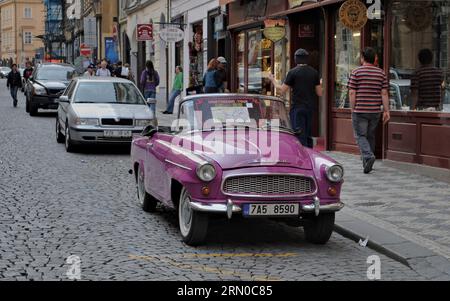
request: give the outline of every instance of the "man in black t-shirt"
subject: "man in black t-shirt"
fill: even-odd
[[[276,81],[273,75],[269,75],[269,77],[275,87],[281,95],[285,95],[289,89],[292,89],[292,99],[290,115],[292,126],[294,130],[299,132],[299,139],[303,146],[313,148],[312,131],[312,121],[314,110],[317,110],[316,97],[322,97],[322,86],[319,74],[316,70],[307,64],[309,56],[309,53],[303,49],[296,50],[295,57],[296,67],[290,70],[283,85],[279,85]]]

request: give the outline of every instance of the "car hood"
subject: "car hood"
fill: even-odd
[[[132,119],[152,119],[152,114],[148,106],[144,105],[137,105],[115,104],[81,104],[73,103],[72,108],[76,115],[81,118],[109,118]]]
[[[225,170],[230,169],[265,166],[281,166],[312,170],[312,165],[308,154],[300,143],[297,137],[290,133],[273,131],[269,132],[265,131],[213,131],[181,136],[175,139],[181,139],[177,144],[188,150],[193,151],[206,159],[214,160]]]
[[[64,89],[68,86],[69,82],[70,81],[63,81],[45,80],[37,80],[36,83],[46,88],[53,89]]]

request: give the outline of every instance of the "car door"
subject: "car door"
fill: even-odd
[[[68,117],[68,112],[71,104],[70,102],[68,103],[59,103],[58,110],[58,114],[59,122],[61,126],[61,127],[65,131],[66,121]],[[71,101],[73,97],[73,95],[75,91],[77,82],[74,79],[69,85],[63,94],[63,96],[67,96],[69,99],[69,101]]]
[[[146,144],[145,172],[146,186],[148,192],[155,197],[161,201],[165,203],[170,202],[170,195],[168,195],[169,188],[168,177],[165,170],[165,162],[166,156],[168,149],[164,144],[162,144],[158,138],[159,134],[155,134]]]

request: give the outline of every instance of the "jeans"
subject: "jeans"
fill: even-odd
[[[176,98],[181,94],[181,90],[172,90],[171,94],[170,95],[168,106],[166,111],[170,113],[173,113],[175,102]]]
[[[300,131],[298,137],[302,145],[309,148],[313,148],[312,129],[312,125],[313,111],[312,109],[308,109],[297,107],[293,107],[290,112],[290,117],[293,129],[296,131]]]
[[[144,96],[147,101],[148,98],[152,98],[156,99],[156,91],[144,91]],[[149,104],[149,107],[152,112],[153,112],[153,115],[156,119],[156,104]]]
[[[10,86],[10,92],[11,96],[13,99],[14,105],[17,105],[18,100],[17,97],[19,87],[17,86]]]
[[[378,126],[379,122],[381,118],[381,113],[352,113],[352,123],[354,131],[355,138],[360,149],[363,161],[365,162],[370,159],[375,157],[374,152],[375,152],[376,130]]]

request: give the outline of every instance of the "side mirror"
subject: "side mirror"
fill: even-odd
[[[142,136],[151,138],[152,137],[157,133],[157,128],[153,125],[147,125],[144,129],[142,133],[141,134]]]
[[[59,102],[62,103],[69,103],[69,99],[68,96],[60,96],[59,98]]]

